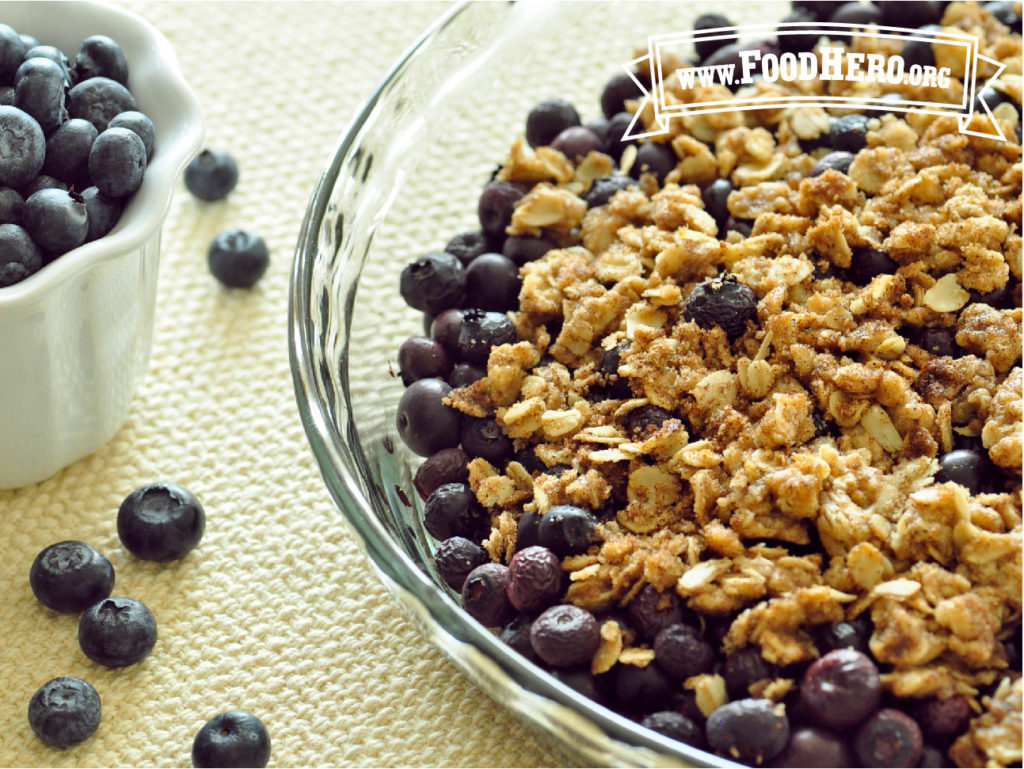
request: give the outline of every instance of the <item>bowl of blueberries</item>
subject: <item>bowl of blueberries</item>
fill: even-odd
[[[100,447],[124,423],[135,387],[145,371],[152,337],[161,228],[179,175],[200,149],[204,122],[199,101],[186,83],[171,45],[152,25],[132,13],[97,2],[50,3],[14,2],[4,4],[0,27],[0,125],[4,141],[0,161],[0,360],[0,488],[13,488],[41,480]]]
[[[1020,50],[1019,4],[907,3],[754,2],[729,4],[715,14],[696,4],[524,4],[463,4],[444,15],[393,68],[339,142],[307,208],[291,276],[289,351],[300,418],[329,493],[388,590],[431,640],[488,695],[557,742],[569,760],[601,766],[970,766],[975,734],[1018,706],[997,754],[1019,762],[1020,566],[984,662],[973,668],[944,655],[944,672],[926,686],[915,664],[897,656],[915,641],[877,601],[921,589],[921,569],[895,546],[850,539],[821,512],[790,520],[804,482],[783,481],[812,452],[824,477],[848,460],[852,473],[877,474],[911,505],[896,472],[920,474],[919,490],[969,504],[1010,504],[1021,483],[997,448],[995,428],[957,416],[954,445],[924,442],[915,457],[888,415],[899,399],[864,403],[855,420],[843,417],[838,390],[813,405],[808,378],[816,368],[810,342],[778,343],[783,315],[801,329],[843,301],[863,312],[893,312],[868,296],[910,275],[874,235],[831,262],[826,242],[801,240],[816,217],[845,216],[831,206],[844,195],[859,214],[879,146],[916,139],[929,125],[881,92],[894,111],[776,109],[690,117],[667,138],[625,136],[641,108],[648,37],[750,24],[763,38],[708,33],[682,52],[680,64],[739,65],[741,50],[756,49],[764,56],[814,49],[825,36],[767,34],[780,22],[907,26],[975,24],[1005,50]],[[871,320],[864,328],[890,328],[875,365],[893,367],[891,384],[947,356],[921,321],[939,311],[950,329],[982,312],[1020,330],[1020,274],[1012,266],[1001,290],[964,292],[957,308],[925,311],[900,298],[905,323]],[[1014,147],[978,149],[1019,159],[1019,78],[993,82],[987,103]],[[845,557],[886,547],[873,582],[838,570]],[[889,46],[925,67],[935,54],[909,35]],[[853,518],[867,491],[815,498]],[[1008,394],[1019,371],[1010,352],[993,386]],[[986,354],[966,336],[945,330],[956,355]],[[993,183],[993,209],[1014,217],[1012,194]],[[757,82],[714,92],[722,100],[771,88]],[[1019,551],[1020,526],[1010,523],[999,534]],[[1020,248],[1019,224],[1006,226],[1008,253]],[[872,375],[848,358],[843,372]],[[796,203],[819,190],[823,205]],[[804,410],[784,411],[795,396]]]

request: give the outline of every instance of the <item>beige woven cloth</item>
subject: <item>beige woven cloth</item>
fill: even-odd
[[[135,397],[129,420],[105,447],[40,484],[0,495],[0,766],[189,766],[192,738],[205,721],[220,711],[241,707],[260,715],[272,735],[272,766],[530,766],[562,764],[566,759],[480,691],[424,639],[383,590],[328,497],[307,445],[296,411],[286,348],[286,313],[289,270],[305,205],[340,133],[393,62],[446,7],[440,4],[126,2],[169,37],[206,112],[207,146],[226,149],[240,162],[241,182],[226,202],[202,205],[179,186],[163,235],[155,337],[149,371]],[[76,644],[77,617],[53,612],[36,603],[28,583],[29,565],[44,546],[69,537],[88,541],[107,555],[117,571],[115,594],[136,597],[154,610],[160,637],[150,657],[126,669],[109,670],[90,662]],[[120,501],[140,484],[172,479],[197,493],[208,515],[207,534],[195,552],[168,567],[130,557],[117,540],[115,518]],[[103,718],[97,734],[79,746],[59,752],[36,740],[25,718],[28,701],[37,687],[58,674],[90,680],[102,697]],[[234,226],[262,234],[273,253],[270,271],[252,292],[224,291],[206,270],[205,249],[215,233]]]

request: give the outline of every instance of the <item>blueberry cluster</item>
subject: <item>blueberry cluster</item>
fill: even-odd
[[[109,37],[95,34],[82,40],[73,61],[57,48],[16,32],[10,25],[0,24],[0,288],[17,283],[68,251],[105,235],[115,226],[128,199],[141,184],[155,145],[155,128],[149,117],[139,111],[128,85],[128,62],[118,43]]]

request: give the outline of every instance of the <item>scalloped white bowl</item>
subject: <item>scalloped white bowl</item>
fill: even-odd
[[[131,397],[147,366],[152,337],[161,229],[178,177],[201,147],[205,125],[199,101],[186,82],[170,43],[148,22],[125,10],[94,2],[28,2],[0,3],[0,22],[36,37],[41,43],[55,45],[72,59],[83,38],[99,33],[117,40],[128,58],[130,87],[140,110],[151,118],[157,131],[154,151],[142,182],[111,233],[63,255],[20,283],[0,289],[0,488],[19,487],[45,479],[72,462],[95,451],[114,435],[129,413]]]

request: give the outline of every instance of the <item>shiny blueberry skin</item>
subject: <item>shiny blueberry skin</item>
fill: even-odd
[[[455,388],[465,387],[474,382],[485,377],[487,372],[485,368],[477,365],[466,363],[457,363],[453,367],[447,379],[449,385]]]
[[[874,277],[884,274],[894,274],[900,265],[888,256],[888,252],[868,247],[854,247],[852,251],[851,262],[845,273],[846,278],[857,285],[863,286],[869,284]]]
[[[233,157],[226,152],[216,149],[203,149],[187,166],[184,173],[184,183],[191,194],[202,200],[210,202],[223,199],[236,187],[239,177],[239,172],[237,164]]]
[[[830,728],[843,729],[856,725],[876,709],[881,699],[882,692],[878,669],[870,658],[863,653],[849,648],[830,651],[810,665],[805,673],[800,686],[800,695],[809,715],[820,725]]]
[[[722,34],[714,36],[723,38],[714,40],[704,39],[697,39],[694,43],[694,48],[701,62],[722,47],[736,43],[738,38],[735,34],[729,35]],[[693,25],[694,32],[725,27],[733,27],[732,22],[725,16],[715,13],[704,13],[697,17]]]
[[[828,141],[831,148],[836,151],[842,151],[855,154],[866,146],[866,138],[868,117],[859,113],[854,113],[836,118],[831,118]]]
[[[463,310],[455,308],[451,308],[440,311],[431,321],[430,330],[430,336],[438,342],[453,356],[458,354],[458,337],[462,322]]]
[[[840,648],[852,648],[865,654],[869,654],[869,641],[873,630],[871,622],[865,614],[851,620],[835,622],[822,627],[816,638],[819,649],[823,654]]]
[[[452,365],[451,357],[440,342],[429,337],[421,336],[416,336],[405,339],[399,348],[397,358],[403,383],[407,386],[416,380],[433,377],[446,378],[451,371]]]
[[[734,190],[731,182],[725,178],[719,178],[703,189],[702,194],[705,211],[713,217],[720,229],[729,216],[727,204],[728,196]]]
[[[478,217],[483,231],[486,235],[496,238],[505,236],[505,230],[510,223],[515,204],[525,194],[525,189],[518,184],[503,180],[495,179],[488,182],[484,187],[478,202]]]
[[[692,720],[679,712],[670,710],[651,712],[641,720],[640,725],[683,743],[699,747],[703,747],[705,743],[704,733],[700,726]]]
[[[136,133],[143,142],[146,154],[147,161],[151,158],[155,141],[155,127],[151,119],[143,113],[136,110],[121,112],[113,117],[108,125],[108,128],[119,127],[128,129]]]
[[[412,308],[435,315],[446,309],[455,307],[461,303],[465,290],[465,269],[458,258],[446,252],[432,252],[417,258],[403,269],[400,278],[400,293],[407,304]]]
[[[782,752],[788,742],[790,734],[788,719],[778,706],[766,699],[745,698],[726,703],[709,714],[705,729],[706,737],[709,747],[721,755],[753,765],[758,765],[769,761]]]
[[[600,98],[602,111],[605,118],[610,119],[615,115],[625,110],[625,101],[642,97],[642,92],[629,73],[622,71],[614,75],[606,82]]]
[[[934,52],[930,41],[921,39],[908,39],[903,45],[901,55],[907,67],[917,64],[921,66],[931,66],[935,64]],[[941,27],[937,24],[927,24],[918,28],[922,32],[934,34],[940,31]],[[911,26],[921,24],[917,20]]]
[[[207,264],[212,275],[225,286],[231,288],[251,288],[263,277],[269,265],[269,250],[264,240],[256,234],[240,229],[231,229],[219,233],[211,242],[207,251]]]
[[[16,188],[20,188],[27,184],[38,175],[44,162],[46,145],[44,133],[36,120],[18,108],[4,105],[0,107],[0,185]]]
[[[40,740],[51,747],[64,748],[81,743],[95,732],[101,720],[101,701],[94,687],[84,680],[67,675],[46,681],[33,695],[28,704],[28,721],[33,731]]]
[[[115,581],[114,570],[109,560],[93,547],[81,541],[69,540],[56,543],[45,548],[36,556],[30,568],[29,579],[33,593],[43,605],[60,612],[81,612],[98,601],[109,596]]]
[[[683,623],[678,623],[667,627],[660,631],[654,640],[653,647],[655,654],[655,662],[668,673],[679,680],[684,680],[692,676],[711,672],[716,656],[714,648],[707,642],[696,628]]]
[[[70,63],[66,55],[57,47],[50,45],[44,45],[40,44],[30,47],[26,52],[23,61],[38,57],[46,58],[56,63],[60,67],[66,81],[70,84],[71,78]]]
[[[476,620],[487,627],[498,627],[512,620],[516,613],[507,596],[508,567],[498,563],[486,563],[474,568],[467,576],[461,594],[462,607]]]
[[[461,432],[461,444],[464,450],[472,457],[480,457],[497,467],[503,466],[512,456],[514,449],[513,441],[504,434],[496,421],[492,418],[474,418],[467,421]]]
[[[789,769],[823,767],[849,767],[854,765],[853,753],[844,739],[839,734],[814,726],[798,728],[792,731],[788,744],[781,754],[776,757],[772,766]]]
[[[902,711],[891,708],[884,708],[874,713],[858,728],[853,741],[854,749],[862,767],[899,767],[916,766],[923,748],[923,737],[919,726],[912,718]]]
[[[630,623],[636,630],[642,640],[652,642],[663,629],[671,625],[682,623],[687,619],[688,613],[684,608],[680,599],[674,591],[659,592],[653,584],[647,583],[637,594],[629,604],[627,610]]]
[[[533,612],[540,611],[555,603],[561,594],[562,582],[562,571],[559,558],[548,548],[541,546],[532,546],[516,552],[509,562],[509,579],[507,589],[509,600],[516,609],[522,612]]]
[[[93,661],[108,667],[123,667],[140,661],[151,651],[157,639],[157,629],[155,619],[151,611],[141,602],[125,597],[108,597],[94,604],[81,615],[78,630],[78,641],[83,652]]]
[[[452,389],[445,381],[431,378],[416,381],[406,388],[399,400],[396,417],[396,425],[402,439],[411,450],[421,456],[429,456],[443,449],[456,446],[459,439],[459,421],[457,412],[441,401]]]
[[[463,483],[447,483],[436,488],[427,498],[424,508],[424,525],[430,535],[439,540],[444,540],[454,536],[461,536],[478,543],[485,538],[490,530],[490,518],[485,509],[480,505],[471,489]]]
[[[579,114],[571,103],[561,98],[551,98],[543,101],[534,106],[528,114],[526,122],[525,137],[530,146],[535,148],[540,146],[549,145],[563,130],[581,124]]]
[[[422,499],[426,500],[434,490],[447,483],[466,483],[468,479],[468,471],[467,464],[471,458],[459,447],[450,447],[441,450],[429,456],[417,469],[413,479],[414,486]]]
[[[42,250],[52,255],[62,254],[84,243],[88,233],[87,209],[84,201],[78,193],[70,192],[56,188],[46,188],[32,194],[26,199],[23,215],[25,229]]]
[[[487,252],[473,259],[465,269],[465,293],[463,307],[502,312],[517,308],[521,283],[516,262],[499,253]]]
[[[750,696],[749,687],[756,682],[775,677],[774,667],[765,661],[757,649],[753,647],[745,647],[734,652],[725,659],[721,673],[725,681],[730,697],[736,699]]]
[[[259,718],[245,711],[234,710],[219,714],[205,724],[197,733],[194,739],[191,754],[193,766],[198,768],[213,767],[265,767],[270,759],[271,741],[265,726]]]
[[[544,662],[555,667],[568,667],[588,662],[597,650],[600,642],[599,626],[593,615],[588,611],[572,604],[558,604],[545,609],[532,623],[530,635],[531,644],[534,650]]]
[[[832,169],[844,174],[847,172],[854,159],[854,155],[850,152],[838,150],[829,153],[816,161],[809,172],[808,177],[814,177],[819,176],[827,170]]]
[[[136,489],[125,498],[120,506],[117,518],[118,535],[127,550],[137,557],[146,560],[164,562],[180,559],[189,553],[201,540],[205,530],[205,513],[199,500],[187,489],[173,482],[158,482],[145,485]]]
[[[133,131],[126,128],[112,127],[101,132],[94,141],[90,150],[88,163],[89,173],[93,182],[102,192],[113,197],[125,197],[131,194],[141,185],[147,165],[145,146],[141,138]]]
[[[81,196],[86,205],[88,225],[86,243],[106,235],[117,224],[124,207],[122,200],[105,195],[95,186],[90,186],[81,191]]]
[[[13,28],[6,24],[0,24],[0,81],[9,82],[13,77],[25,54],[30,47],[26,42]]]
[[[19,225],[6,223],[0,225],[0,287],[12,285],[24,279],[38,271],[42,265],[42,254],[27,231]]]
[[[623,139],[634,119],[634,115],[626,111],[622,111],[612,116],[609,120],[606,134],[603,141],[603,152],[611,157],[616,161],[620,160],[627,145],[636,143],[636,139]],[[594,206],[588,200],[588,205]]]
[[[541,516],[538,528],[538,534],[540,543],[554,552],[557,556],[562,557],[583,553],[593,544],[599,541],[596,531],[597,519],[588,511],[574,505],[565,504],[553,506]]]
[[[135,99],[125,86],[112,79],[105,77],[95,77],[81,81],[68,92],[67,102],[69,117],[89,120],[102,133],[114,117],[121,112],[136,110],[137,106]]]
[[[453,536],[441,542],[434,555],[434,564],[439,574],[448,586],[460,593],[468,575],[474,568],[490,561],[485,550],[478,544],[464,537],[458,536]]]
[[[98,77],[109,78],[123,85],[128,83],[128,65],[126,57],[119,44],[112,38],[102,35],[93,35],[83,40],[76,54],[74,69],[77,81]]]
[[[539,533],[539,527],[541,516],[535,512],[530,510],[526,510],[521,515],[517,523],[516,538],[516,550],[518,551],[528,547],[540,544]]]
[[[588,190],[582,197],[590,209],[605,205],[618,192],[635,185],[635,179],[628,176],[605,176],[594,180]]]
[[[519,236],[508,236],[502,247],[502,254],[512,260],[515,264],[520,266],[526,263],[537,259],[556,247],[555,242],[543,237]]]
[[[603,142],[600,137],[589,128],[582,126],[572,126],[559,133],[550,144],[551,148],[557,150],[563,154],[571,161],[576,163],[593,151],[601,151]]]
[[[716,326],[723,329],[730,341],[735,340],[746,331],[748,321],[757,322],[757,298],[752,289],[731,277],[715,278],[698,283],[683,302],[683,317],[687,320],[695,322],[703,329],[710,329]]]
[[[987,453],[983,450],[954,450],[939,457],[939,470],[936,474],[935,479],[938,484],[950,481],[957,483],[967,488],[971,494],[986,493],[996,486],[997,472]]]
[[[643,172],[652,172],[656,177],[659,184],[663,183],[665,176],[675,168],[678,159],[670,144],[648,142],[640,145],[634,162],[629,172],[632,177],[638,179]]]
[[[492,347],[516,342],[516,330],[511,321],[505,314],[494,311],[487,311],[471,308],[464,311],[458,338],[458,351],[463,360],[471,363],[486,364]]]
[[[38,122],[45,135],[49,135],[58,128],[66,118],[65,97],[66,80],[64,72],[58,64],[47,58],[36,57],[27,60],[20,66],[15,78],[14,106],[26,112]]]
[[[67,120],[56,129],[46,140],[46,152],[42,172],[74,185],[80,190],[90,185],[82,183],[89,179],[88,159],[91,148],[98,135],[96,128],[88,121],[77,118]]]

